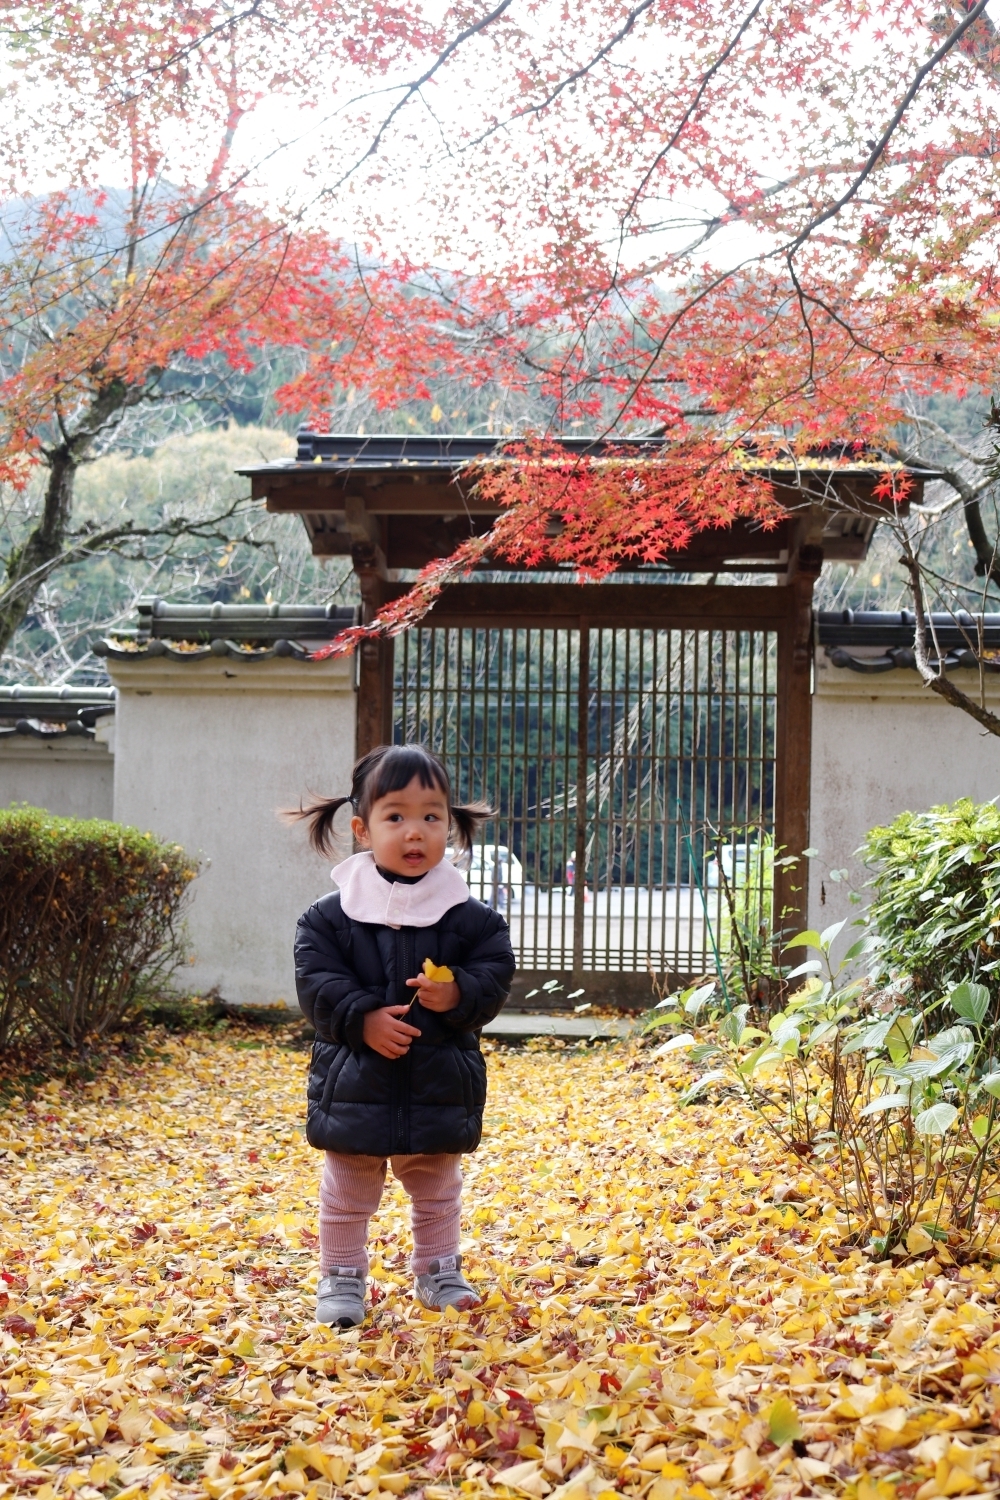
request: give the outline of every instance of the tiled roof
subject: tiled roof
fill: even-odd
[[[257,661],[283,657],[307,659],[316,643],[327,641],[357,621],[354,607],[286,605],[173,604],[160,599],[145,599],[137,604],[138,626],[134,629],[118,631],[93,645],[94,654],[121,661],[161,656],[177,661],[198,661],[214,655],[244,661]]]
[[[237,470],[244,475],[279,474],[300,471],[319,464],[337,471],[457,471],[480,459],[503,460],[506,448],[519,457],[524,439],[464,435],[332,434],[303,429],[298,432],[296,457]],[[744,445],[736,455],[741,466],[777,474],[798,471],[852,473],[899,470],[906,467],[855,442],[832,443],[802,455],[778,453],[760,457],[754,445]],[[670,443],[661,437],[638,438],[554,437],[544,440],[572,457],[625,457],[650,463],[667,455]],[[924,478],[934,478],[934,472],[920,471]]]
[[[67,735],[93,737],[95,722],[102,716],[114,713],[117,693],[113,687],[53,687],[14,685],[0,687],[0,737],[18,734],[47,739],[60,738]]]
[[[911,611],[842,611],[819,611],[816,616],[816,639],[833,666],[865,674],[873,674],[916,667],[913,646],[916,617]],[[940,664],[947,668],[969,667],[994,672],[1000,671],[1000,614],[973,615],[963,610],[954,613],[934,612],[929,618],[930,632],[929,649],[933,666]]]

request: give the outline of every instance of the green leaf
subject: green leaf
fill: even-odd
[[[996,1098],[1000,1098],[1000,1072],[992,1072],[981,1079],[981,1086],[987,1093]]]
[[[887,1075],[910,1082],[924,1081],[947,1071],[951,1064],[951,1059],[947,1056],[943,1058],[927,1059],[919,1059],[905,1064],[900,1067],[886,1070]]]
[[[928,1048],[940,1058],[948,1058],[952,1065],[967,1061],[974,1051],[975,1045],[973,1034],[967,1027],[959,1026],[943,1030],[930,1039],[927,1044]]]
[[[744,1004],[737,1007],[722,1019],[718,1029],[721,1037],[735,1045],[740,1043],[750,1006]]]
[[[647,1033],[669,1024],[674,1024],[685,1019],[680,1012],[673,1011],[657,1015],[652,1015],[643,1023],[643,1032]]]
[[[681,995],[680,999],[686,1013],[693,1016],[697,1014],[714,992],[716,987],[715,981],[711,981],[705,984],[690,988]]]
[[[844,927],[847,922],[846,918],[826,928],[821,935],[820,941],[820,945],[824,953],[828,953],[833,943]]]
[[[774,1403],[768,1413],[768,1434],[771,1441],[778,1447],[803,1438],[803,1431],[796,1408],[787,1397],[781,1396]]]
[[[801,976],[805,974],[817,974],[822,972],[822,964],[819,960],[811,959],[806,961],[790,971],[785,976],[786,979],[790,980]]]
[[[794,1041],[797,1046],[801,1039],[799,1026],[794,1019],[787,1017],[776,1018],[780,1023],[772,1027],[772,1034],[775,1045],[783,1046],[790,1041]]]
[[[980,984],[967,981],[959,985],[949,994],[948,999],[952,1007],[959,1016],[977,1025],[981,1024],[989,1009],[990,997],[988,989]]]
[[[707,1090],[712,1085],[726,1080],[728,1076],[724,1070],[716,1070],[703,1075],[692,1083],[677,1099],[677,1106],[682,1107],[692,1102]]]
[[[940,1136],[945,1134],[959,1116],[959,1111],[955,1106],[945,1102],[939,1102],[918,1114],[914,1120],[914,1128],[919,1135]]]
[[[884,1094],[863,1107],[859,1113],[859,1117],[865,1117],[895,1109],[907,1108],[910,1102],[909,1095],[902,1093],[893,1093],[891,1094]]]
[[[696,1045],[696,1040],[691,1034],[681,1034],[668,1040],[655,1050],[653,1056],[661,1056],[674,1051],[684,1050]]]
[[[890,1018],[867,1026],[848,1038],[842,1049],[842,1055],[847,1056],[861,1050],[873,1050],[884,1045],[888,1034],[895,1024],[895,1020]]]
[[[900,1066],[909,1058],[912,1047],[914,1032],[913,1019],[905,1014],[896,1018],[886,1034],[885,1043],[891,1060],[894,1066]]]
[[[850,946],[844,955],[842,962],[846,964],[866,954],[875,950],[881,946],[881,941],[875,936],[870,934],[863,937]]]
[[[737,1070],[741,1077],[745,1079],[753,1076],[757,1069],[758,1065],[767,1054],[773,1054],[773,1050],[769,1042],[764,1042],[739,1061],[737,1065]]]
[[[822,939],[819,933],[814,930],[806,930],[793,937],[785,946],[785,951],[792,948],[804,946],[822,949]]]
[[[838,1030],[835,1021],[819,1021],[807,1037],[805,1044],[807,1048],[813,1048],[825,1041],[832,1041]]]

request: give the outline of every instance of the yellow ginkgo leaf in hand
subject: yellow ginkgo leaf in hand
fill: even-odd
[[[432,981],[440,983],[454,982],[454,975],[450,968],[444,965],[435,965],[429,957],[424,960],[422,968],[424,975]]]

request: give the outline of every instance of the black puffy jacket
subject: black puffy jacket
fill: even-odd
[[[316,1031],[308,1087],[307,1139],[315,1148],[369,1156],[472,1152],[480,1142],[486,1094],[486,1068],[479,1044],[479,1030],[497,1015],[507,998],[515,967],[507,924],[497,912],[472,898],[448,910],[434,926],[393,928],[351,920],[342,910],[340,893],[331,893],[309,908],[299,921],[295,945],[296,984],[300,1007]],[[404,983],[418,973],[426,957],[452,968],[462,996],[458,1008],[446,1013],[429,1012],[416,1002],[406,1019],[422,1031],[404,1057],[391,1061],[364,1044],[362,1032],[365,1013],[387,1005],[409,1003],[414,993]]]

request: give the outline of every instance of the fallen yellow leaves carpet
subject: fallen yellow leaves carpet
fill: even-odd
[[[444,1317],[419,1310],[409,1296],[405,1202],[397,1186],[387,1193],[374,1241],[375,1315],[365,1328],[342,1336],[313,1324],[318,1157],[302,1140],[304,1053],[234,1027],[227,1035],[158,1039],[156,1057],[114,1060],[95,1083],[47,1087],[0,1118],[2,1307],[0,1314],[0,1495],[106,1497],[332,1495],[514,1496],[574,1500],[828,1493],[864,1500],[996,1493],[1000,1464],[1000,1321],[993,1270],[836,1258],[846,1228],[807,1171],[787,1167],[736,1102],[677,1111],[671,1102],[686,1080],[682,1062],[629,1048],[492,1053],[487,1139],[467,1165],[467,1267],[487,1298],[481,1312]]]

